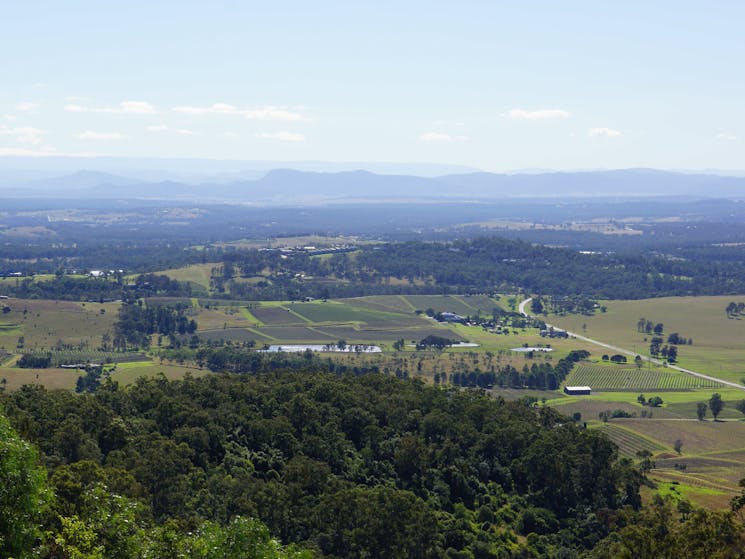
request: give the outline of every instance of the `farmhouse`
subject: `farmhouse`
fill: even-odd
[[[591,395],[591,388],[588,386],[565,386],[564,392],[569,395]]]
[[[441,317],[442,321],[446,322],[455,323],[461,323],[465,322],[465,317],[459,315],[454,313],[448,312],[441,312],[438,318]]]

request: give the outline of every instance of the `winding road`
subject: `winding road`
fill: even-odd
[[[664,363],[663,361],[641,355],[642,360],[658,365],[665,365],[671,369],[704,379],[717,382],[730,387],[745,391],[745,386],[732,382],[684,368],[671,364]],[[627,349],[609,344],[575,333],[569,331],[547,323],[547,327],[552,327],[556,330],[561,331],[565,331],[569,336],[616,352],[620,354],[624,354],[636,357],[637,354]],[[526,312],[526,307],[532,300],[532,298],[527,298],[519,304],[519,312],[527,317],[531,316]]]

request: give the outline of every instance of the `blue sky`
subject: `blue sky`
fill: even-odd
[[[311,2],[3,2],[0,41],[0,155],[70,154],[268,160],[442,162],[498,171],[531,168],[570,169],[648,167],[675,169],[745,169],[745,43],[743,2],[477,1],[317,1]]]

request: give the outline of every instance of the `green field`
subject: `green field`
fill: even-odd
[[[182,379],[184,375],[189,374],[195,377],[202,377],[210,374],[211,372],[192,367],[168,363],[157,364],[150,361],[144,362],[122,363],[117,365],[116,369],[111,374],[111,378],[123,385],[128,385],[133,383],[138,377],[153,377],[162,374],[167,378],[173,380]]]
[[[205,291],[209,291],[211,286],[211,277],[212,269],[221,265],[215,263],[207,263],[203,264],[195,264],[180,268],[168,270],[163,273],[172,279],[179,281],[185,282],[202,287]]]
[[[729,302],[745,301],[745,296],[671,297],[654,299],[623,301],[601,301],[600,304],[607,307],[607,313],[598,312],[593,316],[574,315],[561,317],[552,315],[546,317],[547,322],[587,336],[647,356],[652,334],[637,332],[637,323],[641,317],[664,326],[663,338],[674,332],[693,341],[692,345],[679,346],[677,365],[730,381],[739,382],[745,377],[745,319],[726,318],[725,308]]]

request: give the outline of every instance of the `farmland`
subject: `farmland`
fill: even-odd
[[[205,292],[209,291],[211,287],[211,277],[213,268],[218,265],[211,263],[195,264],[181,268],[168,270],[167,275],[172,279],[189,283],[200,288]]]
[[[668,450],[668,447],[651,438],[645,436],[636,431],[625,428],[622,424],[614,423],[607,423],[600,426],[601,430],[609,436],[619,447],[619,454],[626,457],[635,458],[638,452],[646,450],[653,453],[658,453],[664,450]]]
[[[709,296],[703,297],[674,297],[628,301],[600,301],[608,310],[604,313],[599,312],[592,316],[547,316],[546,321],[575,332],[581,332],[589,337],[647,355],[652,335],[638,331],[636,325],[641,317],[664,325],[663,339],[674,332],[692,340],[692,344],[680,346],[678,353],[678,364],[683,367],[738,383],[745,375],[745,321],[738,317],[728,318],[724,310],[729,302],[744,300],[745,296]]]
[[[653,368],[623,368],[591,364],[581,364],[576,367],[567,380],[567,385],[588,386],[597,391],[626,391],[641,392],[653,390],[658,391],[677,391],[699,389],[719,388],[723,385],[717,382],[684,374],[661,367]]]
[[[462,315],[491,317],[495,308],[508,311],[516,299],[505,297],[438,295],[382,295],[323,301],[247,301],[198,298],[150,298],[146,305],[183,304],[187,316],[198,322],[197,336],[205,343],[253,344],[257,348],[271,344],[336,344],[340,339],[349,344],[380,345],[382,354],[328,354],[323,357],[348,370],[378,370],[386,374],[444,381],[455,373],[488,372],[510,365],[520,369],[543,363],[554,363],[572,350],[587,349],[592,357],[576,365],[565,384],[592,386],[593,394],[585,398],[524,390],[493,390],[509,398],[538,397],[568,416],[578,412],[590,428],[602,428],[619,446],[621,455],[634,458],[641,449],[651,451],[657,467],[650,474],[662,482],[676,481],[689,498],[715,506],[724,506],[744,474],[740,438],[745,436],[745,423],[733,403],[745,397],[745,393],[660,366],[615,365],[601,360],[597,346],[579,339],[543,339],[535,328],[505,327],[498,333],[479,327],[453,323],[438,323],[422,311],[451,312]],[[103,334],[112,332],[119,304],[78,303],[57,301],[9,300],[10,311],[0,318],[0,346],[15,355],[0,368],[6,390],[14,390],[26,383],[40,383],[50,388],[73,389],[81,371],[65,369],[20,369],[12,365],[19,353],[29,352],[41,356],[54,347],[60,348],[52,365],[71,362],[117,362],[110,376],[125,386],[140,377],[163,374],[168,378],[210,374],[194,365],[159,360],[157,349],[147,355],[125,355],[99,350]],[[641,346],[644,337],[635,329],[639,307],[621,311],[628,302],[607,302],[608,312],[589,317],[549,317],[550,322],[586,324],[586,334],[620,345]],[[720,339],[682,321],[677,323],[664,302],[654,301],[650,317],[666,324],[665,328],[695,339],[693,345],[681,347],[681,359],[695,359],[696,351],[734,355],[740,343],[731,331]],[[695,421],[697,402],[706,402],[715,390],[728,402],[718,421]],[[455,347],[444,350],[414,350],[414,343],[430,335],[475,343],[477,347]],[[702,321],[722,321],[733,329],[741,328],[743,322],[725,317],[722,297],[702,302],[700,312],[715,315]],[[662,396],[663,406],[650,409],[636,401],[641,394]],[[554,351],[529,355],[512,352],[515,347],[548,345]],[[600,413],[620,410],[633,419],[598,420]],[[191,268],[180,271],[196,282],[205,268]],[[685,449],[680,457],[673,453],[673,442],[682,438]],[[392,344],[403,338],[404,347],[395,352]],[[736,371],[736,366],[728,365],[721,368]]]
[[[431,334],[435,334],[459,340],[460,336],[429,318],[417,315],[411,310],[404,312],[362,306],[359,299],[323,302],[275,302],[245,303],[238,307],[209,304],[209,308],[200,308],[195,316],[199,326],[198,336],[210,339],[254,340],[259,343],[325,343],[342,339],[352,343],[389,343],[401,338],[407,340],[419,340]],[[393,295],[394,302],[399,299]]]
[[[90,348],[100,347],[102,335],[113,328],[119,303],[84,303],[60,301],[10,299],[4,302],[12,310],[0,316],[0,348],[15,350],[19,344],[19,338],[23,337],[23,348],[28,349],[48,349],[60,343],[78,345],[82,344]]]

